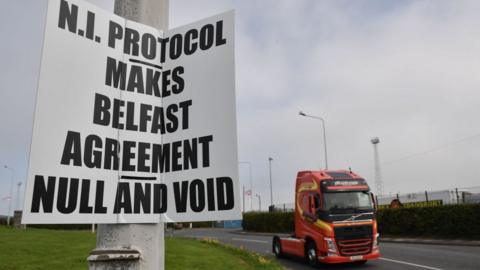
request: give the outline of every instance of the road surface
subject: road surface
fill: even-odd
[[[394,270],[398,269],[415,270],[420,270],[424,269],[433,270],[459,269],[466,270],[470,269],[475,270],[480,269],[480,247],[432,245],[393,243],[380,243],[382,258],[378,260],[368,262],[364,265],[359,266],[346,264],[338,265],[322,265],[319,269],[387,269]],[[273,256],[271,249],[271,243],[272,237],[268,236],[245,234],[238,233],[238,230],[222,229],[185,229],[167,232],[167,235],[198,238],[214,238],[221,242],[239,247],[269,256]],[[304,260],[301,258],[290,257],[277,260],[287,269],[298,270],[306,269],[311,270],[312,268],[305,264]]]

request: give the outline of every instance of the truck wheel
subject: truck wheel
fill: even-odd
[[[281,242],[279,238],[275,236],[273,240],[272,248],[273,252],[277,258],[281,258],[283,255],[282,251]]]
[[[313,266],[317,266],[318,265],[317,252],[316,246],[314,242],[312,241],[308,241],[306,246],[305,253],[305,257],[309,265]]]

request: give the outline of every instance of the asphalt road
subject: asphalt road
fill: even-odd
[[[381,243],[380,248],[382,257],[378,260],[370,261],[361,266],[345,264],[339,265],[322,265],[318,269],[385,269],[396,270],[394,269],[419,270],[425,269],[434,270],[459,269],[464,270],[473,269],[477,270],[480,269],[480,247],[432,245],[394,243]],[[273,256],[271,249],[271,243],[272,237],[268,236],[247,234],[242,234],[235,230],[223,229],[184,229],[182,230],[170,231],[166,235],[200,238],[213,238],[225,243],[240,247],[269,256]],[[291,257],[279,259],[279,262],[287,269],[301,270],[306,269],[313,269],[306,265],[302,258]]]

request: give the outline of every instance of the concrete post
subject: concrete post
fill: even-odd
[[[132,269],[139,270],[162,270],[165,268],[164,263],[165,250],[164,245],[164,223],[156,224],[106,224],[98,225],[96,247],[90,254],[88,258],[90,270],[105,270],[109,269],[128,270]],[[115,0],[114,12],[118,15],[130,20],[149,25],[165,32],[168,28],[168,16],[169,0]]]
[[[115,0],[114,13],[127,19],[151,26],[163,31],[166,31],[168,28],[168,22],[169,18],[168,14],[169,8],[169,0]]]

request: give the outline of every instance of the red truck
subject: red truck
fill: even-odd
[[[295,233],[288,237],[273,236],[272,250],[278,258],[286,254],[304,257],[311,266],[320,263],[349,263],[363,264],[368,260],[380,258],[377,228],[375,213],[376,208],[375,199],[366,181],[361,177],[351,171],[341,170],[325,170],[321,171],[302,171],[297,174],[295,198]]]

